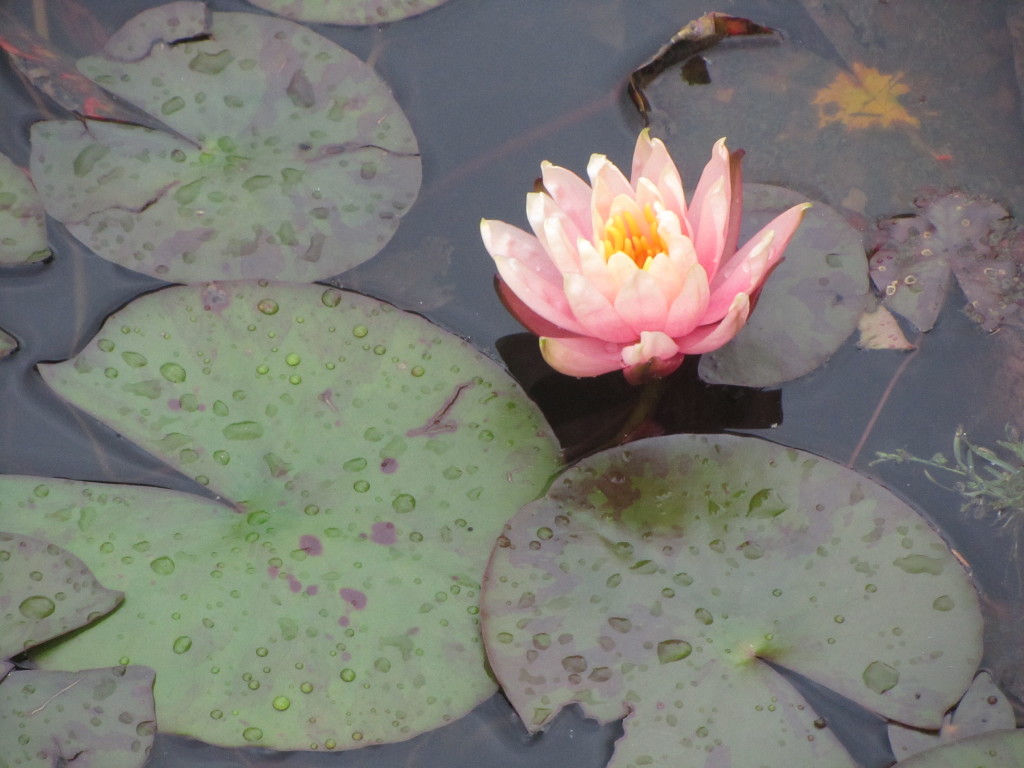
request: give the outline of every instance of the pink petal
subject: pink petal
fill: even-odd
[[[732,192],[730,184],[732,174],[730,157],[723,138],[714,145],[711,158],[702,173],[689,208],[688,219],[693,230],[694,245],[700,261],[712,279],[717,271],[729,233],[729,217],[732,206]]]
[[[591,215],[594,237],[597,238],[602,231],[609,217],[613,200],[620,195],[634,197],[634,191],[628,180],[622,175],[621,171],[603,155],[594,154],[591,158],[588,168],[588,173],[591,179],[592,185]]]
[[[737,150],[730,153],[730,187],[731,193],[730,197],[731,203],[729,214],[727,231],[723,249],[723,253],[727,259],[736,252],[741,228],[743,200],[742,171],[742,159],[745,154],[743,150]]]
[[[499,276],[495,276],[495,289],[503,305],[510,314],[529,331],[538,336],[560,336],[566,333],[565,329],[550,322],[539,315],[527,306]]]
[[[647,270],[637,270],[632,279],[622,288],[614,303],[615,309],[624,323],[631,331],[631,338],[634,339],[643,332],[660,331],[664,328],[669,306],[664,295],[655,278]],[[630,339],[624,338],[617,340],[626,341]]]
[[[750,307],[749,296],[741,293],[736,296],[726,315],[720,322],[701,326],[689,334],[676,340],[680,350],[685,354],[699,354],[720,348],[734,337],[744,325],[749,315]]]
[[[535,234],[549,255],[556,268],[563,272],[578,272],[579,264],[575,244],[581,235],[576,225],[558,206],[548,195],[541,193],[528,193],[527,198],[527,217]]]
[[[616,296],[623,287],[629,283],[633,276],[639,269],[633,260],[628,256],[621,252],[615,252],[607,260],[607,267],[609,275],[616,285]]]
[[[562,167],[544,161],[541,166],[544,188],[558,206],[574,223],[582,236],[590,239],[593,233],[591,215],[591,201],[592,191],[589,185],[574,173]]]
[[[683,288],[669,307],[664,327],[666,333],[677,339],[691,333],[703,320],[709,300],[709,291],[706,273],[700,264],[694,263],[684,275]]]
[[[564,277],[554,266],[538,240],[533,236],[513,226],[500,221],[481,220],[481,237],[495,264],[502,279],[527,307],[546,320],[571,333],[580,333],[580,327],[573,317],[563,290]]]
[[[619,290],[621,284],[616,281],[610,272],[608,264],[603,255],[592,243],[581,238],[576,244],[580,259],[580,272],[601,295],[610,302],[613,301]]]
[[[595,376],[622,368],[621,345],[619,345],[588,338],[555,338],[541,337],[540,348],[545,361],[553,368],[564,374],[579,377],[588,377]]]
[[[632,187],[639,189],[640,180],[644,178],[649,179],[659,191],[659,195],[665,206],[681,217],[685,218],[687,210],[681,177],[663,142],[659,139],[651,139],[646,128],[638,138],[634,154],[631,176]]]
[[[644,381],[665,376],[677,369],[683,360],[683,356],[674,340],[662,332],[643,332],[639,343],[624,348],[621,353],[622,360],[626,367],[624,373],[628,381],[635,384]]]
[[[582,330],[581,335],[591,336],[605,341],[623,343],[635,340],[636,334],[619,314],[614,306],[581,275],[565,275],[564,288],[569,307]]]
[[[709,308],[709,321],[716,320],[724,313],[733,296],[738,293],[754,294],[780,259],[801,221],[805,211],[810,207],[811,203],[804,203],[792,207],[772,220],[744,245],[720,270],[711,283],[712,299]]]
[[[683,288],[685,271],[679,269],[667,253],[659,253],[651,259],[645,270],[654,279],[666,302],[666,307],[673,301]]]

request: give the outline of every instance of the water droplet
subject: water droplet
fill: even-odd
[[[263,647],[258,647],[256,650],[256,655],[261,658],[267,656],[269,652],[267,648]]]
[[[364,338],[368,333],[368,328],[364,325],[355,325],[352,332],[356,338]]]
[[[353,682],[356,676],[355,671],[349,668],[344,668],[340,673],[340,679],[345,682]]]
[[[38,620],[45,618],[53,614],[56,607],[54,602],[48,597],[38,595],[25,598],[19,605],[19,610],[22,615],[29,619]]]
[[[307,682],[302,682],[299,687],[301,692],[307,694],[311,693],[314,689],[313,683]]]
[[[215,462],[221,465],[227,465],[230,461],[230,454],[226,451],[222,450],[218,450],[213,452],[212,456]]]
[[[891,666],[881,661],[872,661],[865,669],[862,676],[865,685],[871,690],[878,694],[882,694],[892,689],[899,682],[899,672]]]
[[[611,617],[608,619],[608,623],[616,632],[626,633],[632,630],[632,623],[628,618],[618,617]]]
[[[620,585],[622,578],[620,574],[612,574],[606,581],[606,586],[609,588],[614,588]]]
[[[292,353],[286,356],[285,360],[286,364],[293,367],[298,366],[301,362],[301,358],[298,354]]]
[[[279,306],[277,302],[269,298],[264,298],[257,302],[257,307],[260,312],[266,315],[275,315],[279,310]]]
[[[187,636],[181,636],[174,640],[172,647],[172,651],[176,654],[180,655],[189,651],[192,646],[192,639]]]
[[[297,385],[301,384],[302,380],[301,376],[297,374],[292,374],[289,378],[289,382],[293,385]]]
[[[552,538],[553,534],[552,529],[546,527],[542,527],[537,530],[537,537],[542,540],[548,540]]]
[[[160,575],[169,575],[173,573],[175,569],[175,563],[170,557],[162,556],[151,561],[150,566],[153,571]]]
[[[384,673],[388,672],[391,667],[391,663],[386,657],[380,657],[375,660],[374,664],[374,668],[378,671]]]
[[[263,737],[263,733],[261,729],[256,727],[250,727],[245,729],[242,733],[244,739],[249,742],[255,742],[260,741]]]
[[[514,638],[512,634],[506,632],[502,632],[497,634],[497,639],[500,643],[507,644],[511,644]]]
[[[693,582],[693,577],[686,573],[677,573],[673,578],[673,582],[679,586],[690,586]]]
[[[684,659],[688,657],[692,652],[692,647],[690,643],[684,640],[678,639],[670,639],[658,643],[657,650],[658,659],[660,664],[664,664]]]
[[[101,338],[97,343],[97,345],[101,351],[109,353],[115,349],[115,344],[111,339]]]
[[[342,293],[337,289],[332,288],[324,291],[321,297],[322,304],[328,307],[337,307],[340,303],[342,299]]]
[[[223,715],[222,711],[218,709],[215,709],[210,711],[210,717],[215,720],[222,719]]]
[[[955,603],[953,599],[946,594],[935,599],[932,605],[933,609],[941,611],[950,611],[955,607]]]
[[[701,623],[705,625],[709,625],[713,623],[714,620],[712,614],[707,610],[703,608],[697,608],[694,614],[695,618]]]
[[[562,658],[561,663],[563,669],[572,674],[580,674],[586,670],[588,666],[584,657],[579,655],[573,655]]]
[[[278,711],[283,711],[287,710],[290,706],[290,699],[284,696],[278,696],[273,699],[272,704],[273,708]]]
[[[845,622],[845,617],[842,615],[835,615],[834,618],[834,622],[838,624],[841,624]]]
[[[369,490],[370,486],[369,482],[362,480],[358,480],[353,484],[353,488],[356,492],[363,493],[367,492]]]
[[[264,364],[260,364],[262,365],[257,366],[256,371],[260,375],[264,375],[268,374],[270,369],[268,365]]]
[[[33,490],[33,495],[39,498],[44,498],[48,496],[50,491],[47,485],[41,484],[36,486]]]
[[[180,364],[169,362],[160,366],[160,372],[163,378],[169,382],[174,383],[181,383],[185,381],[187,377],[185,369]]]
[[[410,513],[416,508],[416,501],[414,497],[408,494],[398,494],[392,502],[392,506],[395,511],[399,513]]]
[[[251,421],[244,421],[227,425],[222,431],[225,438],[233,440],[250,440],[257,439],[263,435],[263,427],[260,423]]]
[[[417,377],[421,377],[424,375],[425,371],[423,367],[417,365],[412,368],[410,372],[412,376]]]

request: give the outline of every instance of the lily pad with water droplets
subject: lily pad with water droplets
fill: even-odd
[[[78,768],[138,768],[147,762],[155,731],[152,690],[153,671],[144,667],[118,667],[110,669],[90,669],[75,672],[28,670],[12,670],[0,684],[0,765],[22,768],[52,768],[56,766],[74,766]]]
[[[825,362],[853,332],[869,298],[868,272],[861,236],[831,207],[817,201],[806,213],[781,262],[768,278],[747,324],[729,344],[702,357],[699,369],[701,378],[709,383],[769,387],[805,375]],[[806,201],[806,197],[783,187],[745,183],[741,243],[787,208]]]
[[[445,0],[249,0],[255,5],[270,11],[299,21],[347,25],[369,25],[391,22],[419,14],[441,5]]]
[[[346,748],[407,738],[461,716],[494,692],[477,626],[479,581],[494,540],[515,508],[536,497],[558,465],[556,445],[539,412],[505,372],[465,342],[422,319],[368,298],[321,286],[244,282],[175,287],[142,297],[110,318],[93,341],[72,361],[41,368],[46,381],[65,397],[231,501],[233,509],[170,491],[51,482],[47,510],[25,506],[37,481],[6,479],[0,486],[0,517],[17,531],[45,536],[79,554],[102,580],[126,592],[126,608],[38,658],[49,669],[131,660],[157,669],[156,698],[161,727],[216,743],[293,749]]]
[[[994,682],[988,672],[980,671],[954,710],[944,717],[941,729],[937,732],[912,729],[897,723],[889,723],[888,734],[892,751],[898,760],[929,749],[995,730],[1014,729],[1015,719],[1013,708],[1006,696]]]
[[[384,83],[357,57],[308,29],[288,21],[244,13],[209,13],[201,2],[176,2],[141,13],[111,38],[102,55],[83,59],[78,66],[89,78],[163,122],[169,130],[97,121],[49,121],[33,125],[31,170],[48,212],[101,256],[129,268],[175,283],[251,277],[311,282],[332,276],[370,258],[388,242],[418,192],[422,172],[417,145],[409,124]]]
[[[115,609],[123,601],[123,593],[104,588],[81,560],[53,543],[30,537],[0,532],[0,651],[0,659],[10,659],[35,646],[86,625]]]
[[[975,768],[1018,768],[1024,764],[1024,729],[993,731],[921,752],[897,763],[902,768]]]
[[[7,156],[0,154],[0,265],[34,262],[48,257],[50,253],[47,244],[43,206],[35,189],[27,177]]]
[[[970,682],[981,655],[981,619],[976,592],[955,557],[926,522],[892,494],[853,471],[809,454],[748,437],[679,435],[641,441],[589,457],[559,476],[543,498],[526,506],[505,526],[486,573],[482,606],[488,659],[511,702],[532,731],[545,726],[563,706],[578,701],[586,713],[604,722],[626,718],[610,765],[852,766],[852,760],[799,694],[767,663],[789,669],[887,717],[921,727],[936,727]]]

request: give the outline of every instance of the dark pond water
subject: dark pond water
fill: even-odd
[[[626,388],[611,380],[574,392],[549,374],[493,293],[493,266],[478,238],[481,216],[525,225],[524,202],[544,158],[582,172],[590,152],[602,152],[626,168],[642,121],[624,93],[625,78],[685,23],[710,9],[693,0],[451,0],[422,16],[377,28],[315,28],[373,65],[390,86],[416,131],[423,158],[423,184],[418,200],[385,250],[373,261],[331,281],[423,314],[506,363],[573,443],[583,444],[613,416]],[[923,0],[857,1],[823,12],[815,0],[723,0],[715,9],[779,28],[800,52],[799,65],[750,76],[751,96],[738,95],[728,104],[730,144],[747,149],[747,180],[782,184],[845,209],[850,219],[865,227],[877,217],[909,211],[918,188],[955,186],[993,196],[1017,214],[1024,194],[1020,94],[1014,72],[1011,4]],[[916,352],[860,351],[851,338],[825,366],[773,393],[715,397],[686,369],[671,380],[682,402],[665,422],[674,431],[739,429],[826,456],[878,479],[925,513],[971,565],[993,616],[987,631],[987,664],[1010,693],[1020,697],[1024,602],[1018,552],[1021,529],[963,515],[959,496],[926,481],[918,467],[890,464],[868,466],[878,452],[904,448],[921,457],[948,450],[960,424],[978,444],[992,445],[1008,422],[1023,428],[1024,345],[1013,328],[988,336],[960,311],[964,298],[953,287],[935,330],[916,339]],[[55,397],[33,370],[37,362],[69,359],[89,340],[109,313],[162,284],[98,259],[51,220],[52,262],[0,271],[0,326],[18,338],[20,350],[0,363],[0,472],[135,483],[199,492],[203,489]],[[344,754],[322,755],[219,749],[171,735],[158,736],[151,763],[154,768],[253,766],[603,766],[620,731],[566,711],[545,734],[528,739],[500,694],[457,723],[409,742]],[[855,132],[816,145],[788,140],[764,90],[774,81],[785,94],[774,109],[811,97],[815,68],[844,66],[856,60],[903,76],[911,91],[900,99],[923,125],[913,140],[897,129]],[[29,125],[45,114],[6,62],[0,62],[0,150],[26,166]],[[853,751],[867,766],[882,766],[889,760],[879,722],[841,703],[821,703],[838,731],[846,727]],[[151,3],[147,0],[81,1],[109,32]],[[700,137],[700,152],[677,159],[691,186],[711,144]],[[90,40],[65,39],[67,28],[54,23],[54,45],[78,55]],[[3,1],[0,7],[26,21],[32,16],[28,3]],[[213,0],[214,9],[258,11],[242,2]]]

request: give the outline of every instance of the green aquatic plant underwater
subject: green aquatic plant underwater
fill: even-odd
[[[962,511],[976,518],[990,518],[1005,525],[1020,525],[1024,518],[1024,444],[1017,428],[1009,424],[1005,427],[1006,439],[995,442],[1001,452],[971,442],[963,428],[958,428],[953,438],[952,461],[940,452],[929,459],[917,457],[902,449],[893,453],[879,452],[874,464],[885,462],[912,463],[926,466],[925,474],[933,482],[956,492],[963,497]],[[952,487],[947,486],[930,470],[940,470],[946,477],[955,476]]]

